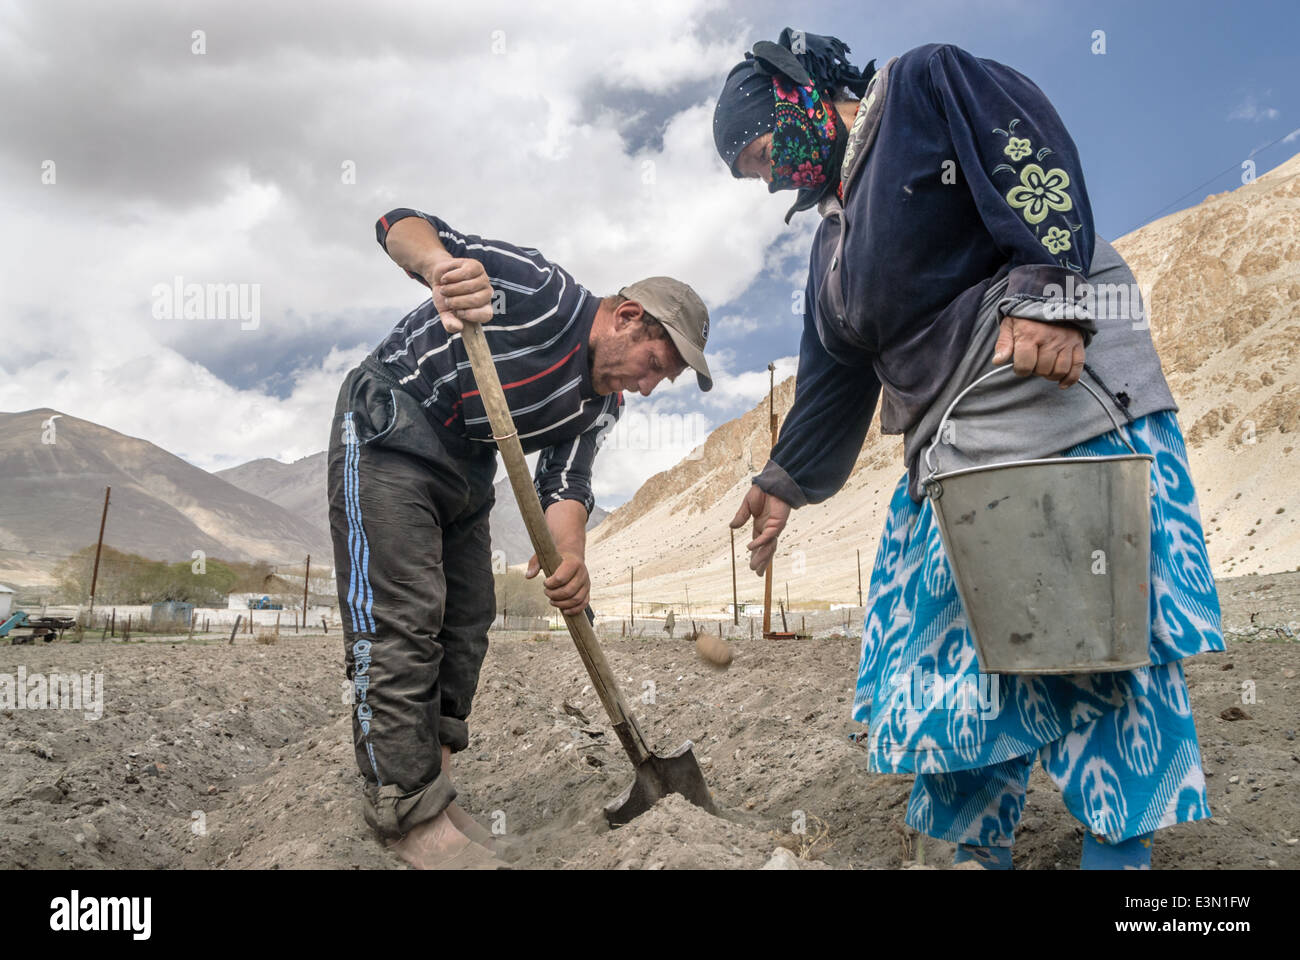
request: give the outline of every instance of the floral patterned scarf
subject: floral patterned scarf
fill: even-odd
[[[779,73],[772,78],[775,101],[775,119],[771,145],[772,173],[769,192],[790,189],[799,190],[799,199],[786,217],[787,223],[794,212],[814,206],[830,188],[841,189],[839,169],[844,150],[843,125],[833,104],[829,103],[815,84],[801,86]]]

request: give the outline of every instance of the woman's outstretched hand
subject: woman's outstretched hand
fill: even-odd
[[[740,508],[729,525],[733,529],[739,529],[748,519],[753,518],[753,538],[747,548],[750,552],[749,568],[759,575],[763,575],[775,552],[778,538],[785,526],[791,511],[791,506],[775,496],[767,493],[756,485],[752,485],[743,500]]]

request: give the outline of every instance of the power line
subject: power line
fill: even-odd
[[[1167,204],[1153,214],[1142,220],[1121,235],[1129,233],[1153,221],[1188,197],[1197,193],[1224,175],[1240,168],[1241,162],[1234,162],[1233,164],[1208,179],[1201,184],[1189,190],[1181,196]],[[1298,132],[1294,130],[1280,136],[1263,147],[1253,151],[1247,158],[1249,160]]]

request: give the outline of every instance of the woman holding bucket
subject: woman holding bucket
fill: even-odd
[[[761,42],[730,72],[715,110],[714,143],[735,178],[754,177],[797,196],[788,216],[815,206],[822,217],[811,252],[795,398],[769,462],[755,479],[732,525],[754,518],[750,568],[764,571],[791,510],[833,496],[849,477],[879,399],[883,432],[903,434],[906,472],[893,495],[872,574],[853,715],[868,724],[870,769],[917,775],[906,818],[916,830],[958,844],[956,859],[1006,870],[1036,757],[1060,788],[1068,810],[1086,826],[1082,868],[1148,868],[1154,830],[1210,816],[1181,658],[1224,648],[1217,599],[1174,402],[1160,369],[1132,275],[1110,245],[1096,236],[1076,148],[1045,95],[1022,74],[949,45],[920,46],[876,70],[851,66],[840,40],[786,29],[777,43]],[[1119,459],[1130,451],[1150,458],[1150,524],[1149,577],[1136,584],[1149,615],[1127,634],[1139,657],[1067,668],[1031,661],[1014,673],[984,673],[931,499],[941,488],[926,477],[990,464],[1058,457]],[[1106,576],[1106,551],[1070,553],[1048,493],[1043,522],[1026,532],[1019,555]],[[1079,632],[1063,610],[1036,610],[1049,639]],[[1063,502],[1061,515],[1113,505]],[[1125,633],[1114,622],[1090,624],[1095,635]],[[1018,377],[990,373],[1008,362]]]

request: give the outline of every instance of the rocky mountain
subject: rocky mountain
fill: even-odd
[[[321,451],[287,464],[271,458],[262,458],[219,471],[215,475],[242,489],[271,501],[298,515],[312,524],[328,537],[329,525],[327,496],[326,451]]]
[[[1146,297],[1155,341],[1180,410],[1216,575],[1292,570],[1300,564],[1300,485],[1295,480],[1300,454],[1300,154],[1254,181],[1140,228],[1114,243],[1133,268]],[[719,608],[731,599],[731,550],[727,525],[770,447],[766,398],[755,409],[717,428],[705,442],[702,457],[687,460],[652,478],[593,533],[588,553],[595,607],[626,604],[634,565],[636,599],[683,603],[687,586],[697,608]],[[903,471],[900,437],[882,437],[874,422],[846,488],[828,502],[796,511],[782,538],[774,571],[774,593],[798,603],[857,602],[859,553],[865,594],[885,509]],[[746,567],[748,533],[738,531],[735,550],[740,599],[762,601],[763,585]],[[778,417],[788,410],[793,396],[793,378],[777,386],[774,400]]]
[[[1136,230],[1116,243],[1149,295],[1153,338],[1180,411],[1212,559],[1218,576],[1293,570],[1300,562],[1300,485],[1295,478],[1300,462],[1300,235],[1300,158],[1299,154],[1253,182]]]
[[[43,408],[0,416],[0,580],[30,584],[46,582],[60,558],[97,541],[106,485],[113,487],[103,542],[121,550],[168,561],[189,560],[196,549],[210,556],[238,560],[298,561],[307,552],[327,557],[330,541],[315,525],[271,501],[247,492],[149,443],[91,422]]]

